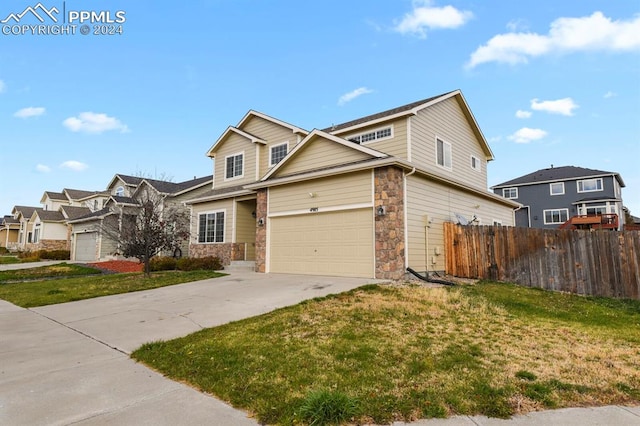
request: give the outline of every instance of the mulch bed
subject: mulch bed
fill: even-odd
[[[142,272],[144,264],[139,263],[134,261],[116,260],[111,261],[107,261],[87,264],[88,266],[96,268],[101,270],[110,272],[115,273],[121,273]]]

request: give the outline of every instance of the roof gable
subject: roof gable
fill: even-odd
[[[343,139],[320,130],[315,129],[304,139],[298,144],[275,166],[261,180],[263,181],[273,177],[305,171],[310,171],[322,168],[361,161],[376,158],[384,158],[388,155],[364,146]]]
[[[37,217],[43,222],[63,222],[65,219],[62,213],[58,211],[49,210],[45,210],[40,208],[34,210],[31,216],[31,221]]]
[[[11,213],[14,215],[16,214],[21,215],[26,218],[30,218],[33,213],[37,208],[38,207],[24,206],[14,206]]]
[[[40,203],[45,203],[47,198],[50,200],[61,201],[69,202],[67,197],[64,193],[60,193],[51,191],[45,191],[42,197],[41,198]]]
[[[91,213],[91,209],[87,207],[69,206],[61,206],[59,210],[67,220],[71,220],[79,218],[87,215]]]
[[[107,186],[107,189],[112,189],[117,182],[120,181],[122,185],[132,187],[136,186],[141,182],[143,178],[120,174],[116,174],[112,179]]]
[[[207,152],[206,156],[213,157],[215,153],[223,143],[230,135],[234,134],[242,136],[248,140],[253,143],[257,143],[266,144],[267,142],[260,138],[242,130],[233,126],[229,126],[217,140]]]
[[[362,128],[390,121],[403,117],[413,115],[417,115],[420,111],[452,98],[456,99],[462,111],[473,131],[486,155],[487,160],[493,160],[494,158],[492,151],[462,93],[460,90],[457,90],[411,103],[385,111],[360,118],[324,129],[325,131],[335,135],[339,135],[354,131]]]
[[[278,125],[286,128],[290,130],[295,134],[299,134],[305,137],[308,133],[307,131],[291,124],[275,118],[260,112],[253,110],[249,110],[245,116],[241,119],[236,127],[241,129],[252,117],[258,117],[262,119],[266,120]]]

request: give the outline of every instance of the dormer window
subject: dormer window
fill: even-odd
[[[226,180],[243,177],[243,153],[239,153],[225,157],[225,178]]]
[[[288,142],[287,142],[277,145],[271,147],[270,152],[270,158],[269,162],[270,166],[274,166],[280,162],[286,155],[288,151]]]
[[[125,196],[124,195],[124,187],[122,186],[120,186],[116,188],[115,195],[121,197]]]

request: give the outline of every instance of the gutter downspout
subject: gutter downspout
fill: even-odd
[[[408,253],[408,222],[407,218],[408,212],[407,203],[408,205],[407,196],[407,178],[415,173],[416,173],[416,167],[413,167],[412,170],[404,175],[404,229],[405,251],[405,268],[408,268],[409,264]]]

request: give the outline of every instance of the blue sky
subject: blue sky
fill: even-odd
[[[0,214],[9,214],[13,205],[37,205],[44,191],[68,189],[103,190],[115,173],[169,176],[178,181],[212,173],[212,162],[204,154],[226,127],[237,123],[250,108],[310,130],[328,126],[460,88],[497,158],[488,165],[490,186],[552,165],[570,165],[619,172],[627,185],[623,192],[624,203],[639,217],[640,210],[640,3],[623,0],[565,2],[542,0],[533,2],[461,0],[421,1],[400,0],[300,1],[214,0],[183,3],[59,0],[43,0],[41,5],[69,25],[76,24],[76,34],[54,35],[11,34],[23,30],[15,25],[40,24],[31,13],[0,26]],[[68,12],[109,12],[112,22],[122,10],[121,35],[80,34],[80,24]],[[0,4],[0,22],[37,3],[8,0]]]

